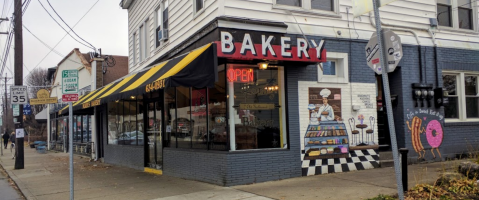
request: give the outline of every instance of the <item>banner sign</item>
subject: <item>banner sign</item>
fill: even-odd
[[[220,41],[216,41],[217,45],[217,56],[220,57],[242,60],[251,60],[255,59],[262,60],[293,61],[317,63],[326,61],[326,51],[324,48],[324,40],[320,40],[308,38],[286,36],[283,34],[236,30],[222,30],[220,33]]]

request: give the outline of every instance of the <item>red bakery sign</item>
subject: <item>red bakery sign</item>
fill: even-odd
[[[274,33],[268,34],[253,32],[246,32],[238,30],[227,30],[223,31],[220,31],[220,41],[217,41],[217,53],[218,57],[228,58],[242,60],[251,60],[255,59],[266,60],[291,61],[312,62],[326,62],[326,51],[324,48],[324,40],[317,41],[319,40],[300,38],[302,37],[295,38]]]

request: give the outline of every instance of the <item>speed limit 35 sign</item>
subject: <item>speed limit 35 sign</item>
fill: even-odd
[[[27,90],[27,86],[12,86],[10,87],[11,95],[11,104],[26,104],[28,103]]]

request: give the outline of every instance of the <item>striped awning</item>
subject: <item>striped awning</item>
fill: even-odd
[[[175,87],[180,86],[201,88],[204,87],[213,87],[217,79],[217,61],[215,43],[210,43],[188,53],[160,63],[138,72],[132,73],[86,95],[73,104],[73,110],[83,109],[99,105],[111,101],[129,98],[131,96],[135,96],[162,89],[166,87]],[[68,111],[67,107],[58,112],[62,114]]]

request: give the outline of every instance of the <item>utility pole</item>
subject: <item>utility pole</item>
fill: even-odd
[[[14,32],[15,44],[14,67],[14,77],[15,86],[23,86],[23,45],[22,22],[22,0],[14,0]],[[16,153],[14,169],[24,169],[24,137],[18,138],[16,138],[15,155]],[[21,103],[19,106],[19,115],[17,119],[18,124],[16,124],[16,129],[24,129],[23,120],[23,106]]]

